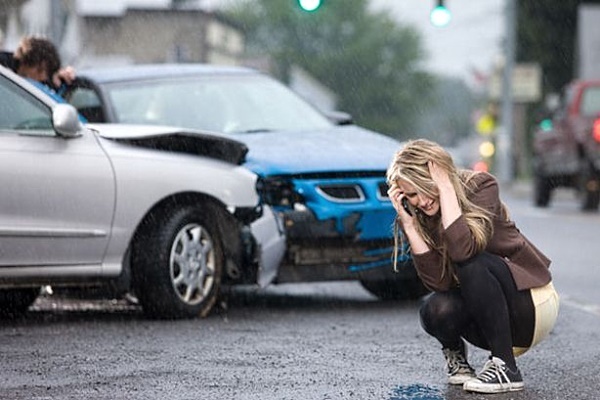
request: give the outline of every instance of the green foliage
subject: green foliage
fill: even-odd
[[[421,110],[430,105],[434,79],[420,67],[424,56],[419,36],[413,28],[400,26],[385,13],[374,13],[367,9],[367,0],[326,1],[317,11],[308,13],[300,9],[295,0],[242,0],[227,11],[227,15],[245,30],[249,56],[268,56],[276,62],[275,76],[287,82],[289,67],[296,64],[307,71],[338,95],[338,108],[351,113],[358,124],[403,139],[411,137]]]

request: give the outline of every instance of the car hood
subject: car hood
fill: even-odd
[[[119,124],[96,123],[85,125],[103,138],[157,150],[194,154],[222,160],[233,164],[240,165],[244,162],[248,149],[245,144],[232,138],[200,131],[173,127]]]
[[[327,172],[362,171],[385,171],[389,164],[395,151],[400,147],[401,143],[390,137],[352,125],[350,126],[338,126],[322,131],[275,131],[271,132],[238,134],[233,137],[238,140],[244,142],[249,149],[245,166],[261,176]]]

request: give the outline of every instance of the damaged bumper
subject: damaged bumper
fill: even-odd
[[[305,210],[289,212],[282,215],[287,237],[287,251],[277,276],[277,283],[294,282],[369,279],[411,278],[416,275],[409,255],[400,255],[398,261],[398,272],[393,271],[393,241],[389,219],[390,215],[386,212],[375,212],[368,214],[350,213],[345,218],[337,219],[318,220],[311,211]],[[388,232],[382,226],[389,226],[390,235],[382,238],[361,239],[365,232],[365,224],[379,226],[379,234]]]

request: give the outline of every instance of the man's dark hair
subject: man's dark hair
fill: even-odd
[[[61,68],[60,57],[56,48],[50,40],[41,37],[27,36],[22,39],[14,54],[15,61],[21,65],[32,67],[44,65],[48,74],[48,77],[51,77]]]

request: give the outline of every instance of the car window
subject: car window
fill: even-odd
[[[259,75],[254,76],[190,78],[183,80],[171,80],[140,82],[108,86],[107,91],[118,123],[127,123],[160,124],[223,132],[227,133],[242,132],[326,129],[332,125],[330,121],[301,99],[288,88],[276,81]]]
[[[102,104],[98,95],[93,89],[81,86],[79,87],[75,86],[67,93],[66,98],[88,122],[107,122],[102,108]]]
[[[5,131],[12,131],[18,133],[25,132],[30,133],[54,135],[52,122],[51,109],[32,96],[24,90],[3,76],[0,76],[0,130]]]
[[[596,116],[600,111],[600,87],[593,87],[593,86],[586,89],[583,94],[581,109],[582,115],[589,116]]]

